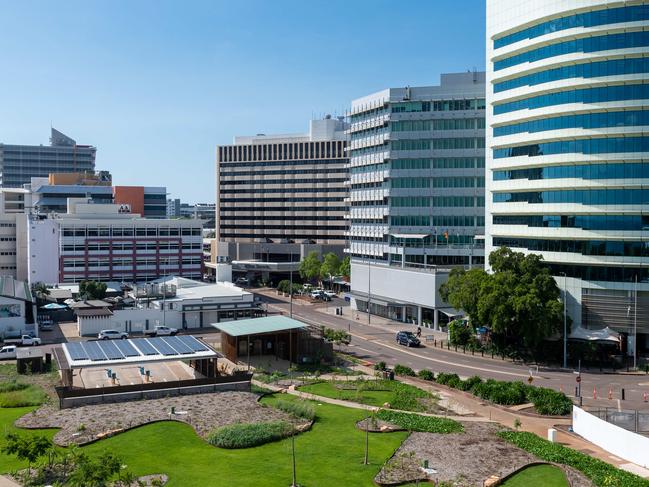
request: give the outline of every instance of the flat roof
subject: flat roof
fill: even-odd
[[[308,325],[304,323],[285,316],[278,315],[272,316],[232,321],[221,323],[213,323],[212,326],[231,336],[236,336],[234,337],[285,331],[296,329],[304,328]]]
[[[205,343],[190,335],[112,340],[98,340],[79,342],[69,342],[61,344],[63,351],[71,369],[77,369],[98,366],[104,367],[112,365],[137,364],[141,363],[197,359],[218,357],[217,353]]]

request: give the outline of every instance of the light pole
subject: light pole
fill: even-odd
[[[289,314],[290,318],[292,318],[293,304],[293,272],[292,268],[293,262],[293,258],[291,255],[290,281],[290,297]]]
[[[638,294],[637,285],[637,274],[635,275],[634,294],[634,346],[633,367],[635,371],[637,364],[637,292]]]
[[[291,434],[292,452],[292,483],[290,487],[298,487],[298,485],[296,479],[296,468],[295,447],[295,432],[294,430],[292,436]]]
[[[563,344],[563,368],[566,369],[567,367],[567,286],[566,288],[567,280],[567,276],[565,272],[559,272],[564,277],[563,296],[563,319],[564,323]]]
[[[368,325],[372,324],[371,323],[371,280],[370,278],[371,274],[371,270],[370,257],[368,253],[368,294],[367,311]]]

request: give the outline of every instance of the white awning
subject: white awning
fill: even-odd
[[[395,238],[412,239],[423,239],[431,235],[429,234],[391,234],[391,236]]]
[[[599,330],[587,329],[582,327],[578,327],[570,333],[568,338],[578,340],[589,341],[594,342],[598,341],[619,343],[620,339],[620,334],[608,327]]]

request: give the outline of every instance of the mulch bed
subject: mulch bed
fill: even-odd
[[[538,458],[497,437],[495,433],[503,428],[493,423],[464,422],[465,433],[448,434],[423,433],[413,432],[395,453],[375,478],[375,482],[381,485],[394,485],[426,478],[438,482],[451,482],[457,486],[482,486],[484,480],[493,475],[503,477],[530,463],[539,462]],[[591,487],[592,483],[585,476],[571,468],[559,465],[564,470],[573,487]],[[417,468],[427,459],[430,468],[434,469],[438,472],[427,477]]]
[[[152,422],[170,420],[184,422],[192,426],[199,436],[205,438],[213,429],[235,423],[251,423],[284,420],[295,423],[293,417],[282,411],[258,404],[258,395],[246,392],[218,392],[165,398],[96,405],[91,405],[59,410],[50,405],[46,405],[18,419],[14,424],[18,427],[31,429],[38,428],[61,428],[54,437],[54,443],[65,447],[72,444],[82,445]],[[170,415],[171,407],[175,407],[176,414]],[[302,429],[304,426],[301,422],[297,425]]]

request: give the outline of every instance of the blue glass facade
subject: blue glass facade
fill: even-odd
[[[494,71],[496,71],[518,65],[524,63],[529,63],[549,58],[572,53],[586,53],[618,49],[633,48],[649,46],[649,32],[629,32],[629,33],[602,35],[576,39],[552,44],[539,48],[528,51],[494,62]]]
[[[649,215],[625,215],[608,214],[604,215],[493,215],[493,225],[522,225],[530,227],[549,228],[578,228],[586,230],[608,230],[631,231],[649,231]]]
[[[571,103],[582,103],[586,104],[604,102],[635,100],[644,100],[649,99],[649,84],[636,84],[634,85],[623,85],[595,88],[577,89],[545,94],[519,100],[512,102],[499,104],[494,106],[494,115],[497,115],[520,110],[540,108]]]
[[[637,6],[632,6],[592,11],[569,15],[536,24],[528,28],[523,29],[511,34],[500,37],[494,40],[493,44],[496,49],[527,39],[531,39],[555,32],[578,27],[588,27],[625,22],[634,22],[644,20],[649,20],[649,6],[645,5],[639,5]]]
[[[557,142],[550,142],[546,143],[525,145],[493,150],[493,159],[525,156],[533,157],[556,154],[578,153],[587,154],[621,153],[636,152],[645,152],[649,151],[649,137],[612,137],[608,138],[565,140]]]
[[[649,205],[649,189],[580,189],[574,190],[532,191],[509,193],[511,192],[493,193],[493,203],[523,202],[532,204],[551,203],[568,203],[584,205]]]

